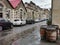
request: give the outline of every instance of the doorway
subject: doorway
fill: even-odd
[[[0,13],[0,18],[4,17],[3,16],[3,13]]]

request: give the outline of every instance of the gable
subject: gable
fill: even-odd
[[[21,0],[7,0],[11,6],[15,9],[18,5],[20,2],[21,4]]]
[[[2,0],[6,7],[12,9],[14,9],[11,5],[7,0]],[[16,10],[20,8],[24,8],[22,9],[26,10],[24,4],[22,0],[15,9]]]

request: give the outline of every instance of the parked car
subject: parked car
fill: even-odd
[[[9,29],[13,28],[13,24],[8,20],[1,18],[0,19],[0,30],[8,29],[11,28]]]
[[[36,18],[35,23],[40,22],[40,21],[41,20],[37,19]]]
[[[35,22],[35,21],[31,19],[32,20],[28,19],[26,20],[26,24],[34,24]]]
[[[16,25],[25,25],[26,23],[26,21],[24,20],[15,19],[13,22],[14,27]]]
[[[44,21],[48,21],[48,19],[44,19],[40,20],[40,22]]]

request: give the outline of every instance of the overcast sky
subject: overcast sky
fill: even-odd
[[[23,0],[24,4],[26,2],[30,3],[28,2],[32,1],[37,5],[38,5],[42,8],[51,8],[51,0]]]

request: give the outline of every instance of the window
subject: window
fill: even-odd
[[[25,16],[25,11],[24,14]]]
[[[4,7],[0,2],[0,11],[3,11],[3,7]]]
[[[22,13],[23,11],[24,10],[20,9],[20,19],[23,20],[22,18],[23,14]]]
[[[2,13],[3,9],[4,6],[0,3],[0,18],[4,17],[3,16],[3,11]]]
[[[10,18],[10,10],[7,10],[6,13],[7,18]]]
[[[0,13],[0,18],[4,17],[3,16],[2,17],[3,13]]]
[[[21,8],[20,11],[23,11]]]

